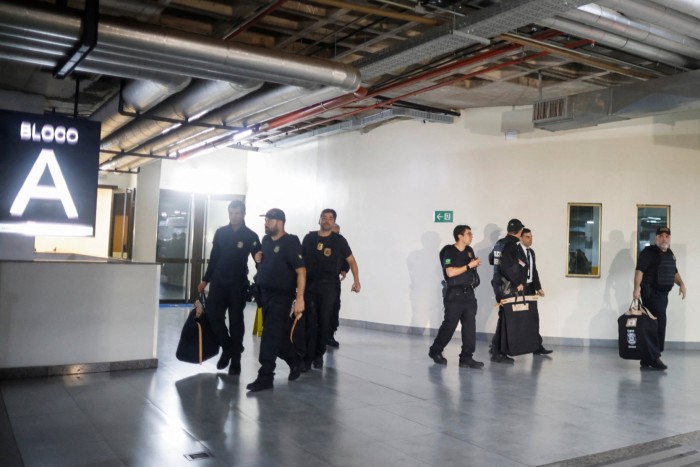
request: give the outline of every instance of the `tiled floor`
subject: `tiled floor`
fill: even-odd
[[[669,351],[663,356],[670,369],[664,373],[640,370],[635,362],[620,360],[614,348],[556,347],[552,357],[517,356],[515,366],[488,362],[486,342],[477,342],[477,359],[487,361],[483,370],[457,368],[458,333],[446,351],[448,366],[436,366],[426,355],[432,338],[342,327],[339,333],[340,349],[329,352],[324,370],[312,370],[295,382],[287,382],[288,367],[281,360],[274,390],[248,394],[244,386],[256,377],[258,341],[247,332],[241,377],[216,372],[214,359],[201,366],[176,362],[173,354],[187,309],[163,307],[160,312],[158,369],[9,381],[0,384],[11,427],[25,466],[304,466],[517,466],[546,464],[694,431],[700,430],[700,351]],[[205,451],[211,458],[189,461],[183,455]],[[246,317],[250,329],[253,313],[251,307]],[[0,465],[13,465],[7,456]],[[0,446],[7,446],[7,434]]]

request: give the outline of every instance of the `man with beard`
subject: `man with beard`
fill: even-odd
[[[265,213],[265,235],[262,241],[262,250],[254,256],[258,267],[256,283],[260,289],[263,318],[263,332],[260,346],[259,361],[261,365],[256,380],[247,385],[247,389],[254,392],[272,388],[277,356],[282,358],[290,365],[289,381],[296,380],[300,375],[300,361],[293,346],[284,330],[291,311],[299,317],[305,310],[304,295],[306,280],[306,271],[301,253],[301,247],[298,237],[285,232],[286,215],[282,210],[274,208]]]
[[[201,294],[209,284],[209,294],[207,300],[206,318],[210,325],[222,350],[216,369],[224,370],[229,364],[228,374],[237,375],[241,372],[241,354],[243,350],[244,322],[243,312],[246,304],[246,296],[249,285],[248,276],[248,255],[254,256],[260,249],[259,237],[245,225],[245,204],[239,200],[233,200],[228,207],[230,224],[220,228],[215,232],[209,263],[198,289]],[[226,328],[225,316],[228,309],[229,328]]]
[[[347,241],[343,236],[333,231],[337,215],[334,209],[324,209],[320,216],[319,222],[320,230],[307,233],[302,243],[302,250],[308,276],[307,296],[310,302],[309,306],[315,310],[317,321],[317,330],[309,348],[313,349],[307,357],[304,370],[308,369],[312,362],[314,368],[322,368],[326,345],[331,335],[334,310],[340,289],[339,284],[343,261],[346,260],[353,276],[353,284],[350,290],[359,294],[361,288],[358,267]]]
[[[634,300],[642,298],[642,302],[657,319],[658,325],[658,346],[651,344],[651,360],[642,360],[640,364],[642,368],[649,368],[661,371],[668,367],[661,361],[660,356],[664,349],[667,320],[666,310],[668,303],[668,294],[675,284],[679,286],[679,295],[684,299],[686,295],[686,288],[676,266],[676,258],[670,248],[671,230],[667,227],[659,227],[656,232],[655,245],[649,245],[640,253],[635,271],[633,296]]]

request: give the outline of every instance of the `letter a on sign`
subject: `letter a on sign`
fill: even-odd
[[[71,196],[57,160],[54,151],[50,149],[43,149],[40,154],[16,197],[10,209],[10,214],[14,216],[22,216],[28,204],[31,199],[60,200],[68,218],[73,219],[78,217],[77,210]],[[39,185],[40,180],[46,169],[47,167],[54,181],[54,186]]]

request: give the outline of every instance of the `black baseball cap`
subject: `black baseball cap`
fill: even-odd
[[[665,226],[663,226],[656,229],[656,235],[666,234],[671,235],[671,232],[669,228]]]
[[[266,219],[279,220],[285,222],[286,222],[286,218],[285,214],[282,210],[277,208],[274,208],[269,210],[268,209],[267,213],[259,215],[262,217],[265,217]]]
[[[520,220],[516,218],[512,219],[508,222],[507,231],[510,232],[517,232],[524,228],[524,226]]]

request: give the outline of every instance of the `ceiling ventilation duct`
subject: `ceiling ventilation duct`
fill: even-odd
[[[584,128],[612,122],[667,113],[688,111],[700,109],[700,71],[693,71],[664,78],[570,96],[563,98],[537,102],[533,107],[533,122],[536,128],[555,131]]]

